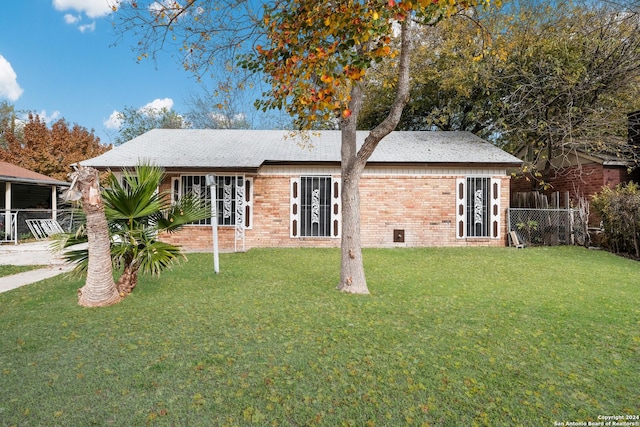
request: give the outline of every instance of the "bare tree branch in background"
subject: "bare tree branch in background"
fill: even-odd
[[[252,49],[255,42],[261,35],[262,6],[263,0],[203,0],[198,2],[189,1],[184,5],[173,2],[150,2],[145,10],[135,2],[121,2],[116,8],[114,25],[120,37],[116,43],[120,42],[126,32],[139,42],[133,49],[137,54],[138,61],[149,58],[155,61],[160,52],[173,54],[186,70],[191,72],[199,79],[216,70],[218,66],[242,53]]]
[[[640,14],[606,0],[586,1],[551,0],[538,2],[508,2],[500,9],[479,10],[478,18],[492,36],[487,40],[477,28],[463,21],[452,19],[422,33],[413,57],[412,80],[413,95],[399,124],[402,130],[466,130],[492,140],[528,162],[525,168],[534,175],[533,186],[545,185],[549,176],[573,170],[569,157],[579,151],[637,163],[639,143],[627,144],[627,114],[640,109]],[[367,97],[359,125],[368,130],[388,111],[394,86],[392,66],[385,60],[368,75]]]
[[[561,173],[570,163],[561,161],[552,164],[551,160],[560,158],[577,150],[588,153],[600,153],[637,161],[637,151],[626,143],[627,113],[640,107],[640,21],[637,16],[616,10],[607,5],[592,2],[577,6],[565,4],[561,10],[554,4],[555,18],[541,19],[535,15],[543,12],[539,9],[527,11],[529,19],[521,19],[510,30],[521,40],[516,44],[506,44],[502,47],[509,50],[509,58],[502,73],[496,76],[499,85],[503,86],[503,104],[504,135],[515,152],[520,147],[527,147],[526,159],[533,167],[537,167],[542,184],[550,173]]]

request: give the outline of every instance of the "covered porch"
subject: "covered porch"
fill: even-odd
[[[0,242],[17,242],[20,237],[32,234],[37,237],[28,225],[33,220],[50,220],[56,223],[59,215],[58,200],[59,192],[70,185],[70,183],[60,181],[6,162],[0,162]]]

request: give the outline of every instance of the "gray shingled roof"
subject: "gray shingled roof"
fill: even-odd
[[[157,129],[148,132],[97,157],[79,162],[85,166],[105,168],[133,167],[143,162],[150,163],[167,168],[257,168],[266,163],[297,163],[340,162],[340,131],[322,131],[309,133],[309,139],[304,147],[300,136],[291,136],[290,131],[268,130],[185,130]],[[386,163],[463,164],[518,166],[522,161],[469,132],[393,132],[381,141],[369,162]],[[357,134],[360,145],[369,131],[362,131]]]

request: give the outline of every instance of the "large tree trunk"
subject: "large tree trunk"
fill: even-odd
[[[88,267],[85,285],[78,290],[78,304],[87,307],[107,306],[119,302],[122,298],[116,287],[113,277],[112,262],[110,248],[110,239],[107,222],[104,210],[104,205],[100,193],[98,170],[81,167],[76,173],[78,189],[82,192],[82,206],[86,216],[86,220],[88,240]]]
[[[341,124],[342,137],[341,144],[342,214],[341,267],[341,277],[338,289],[345,292],[360,294],[369,294],[364,271],[360,223],[360,202],[359,185],[362,174],[368,160],[381,140],[395,129],[400,120],[402,111],[409,98],[409,69],[411,45],[408,19],[402,23],[401,32],[401,44],[398,68],[398,77],[395,100],[387,117],[368,135],[360,149],[357,148],[357,118],[362,106],[364,94],[360,84],[354,84],[351,91],[351,100],[349,104],[351,115],[343,120]]]
[[[363,294],[369,293],[366,281],[363,262],[360,221],[360,200],[359,187],[360,179],[365,164],[358,160],[357,151],[356,126],[356,119],[344,121],[342,128],[341,155],[341,169],[342,191],[341,195],[342,211],[341,258],[341,277],[338,289],[345,292]],[[357,112],[362,99],[362,91],[356,86],[352,92],[352,102],[351,109]]]

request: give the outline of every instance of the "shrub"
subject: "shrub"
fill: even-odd
[[[602,191],[592,196],[592,206],[602,219],[603,238],[601,243],[610,250],[619,253],[628,253],[640,258],[640,186],[632,181],[627,184],[619,184],[614,188],[604,187]]]

